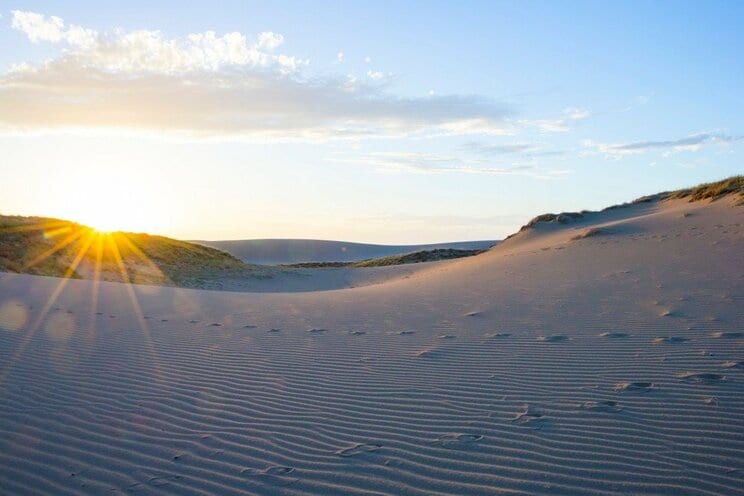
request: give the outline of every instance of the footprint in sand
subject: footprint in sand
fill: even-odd
[[[147,483],[152,486],[157,487],[163,487],[168,485],[169,484],[169,480],[167,478],[163,477],[151,477],[151,478],[147,480]]]
[[[423,358],[432,359],[441,358],[444,356],[444,352],[442,350],[432,349],[423,350],[419,351],[414,354],[415,358]]]
[[[525,404],[524,411],[517,414],[511,421],[521,426],[527,427],[539,430],[546,426],[550,420],[545,415],[529,406]]]
[[[448,334],[438,335],[438,339],[443,339],[447,340],[454,339],[457,337],[454,335]]]
[[[281,485],[286,485],[295,483],[298,479],[293,477],[288,477],[296,470],[292,467],[280,466],[273,466],[263,469],[244,469],[239,473],[245,477],[257,477]]]
[[[307,332],[311,334],[323,334],[328,331],[327,330],[322,328],[309,328],[311,329],[307,329],[306,333]]]
[[[730,332],[718,331],[720,332],[715,332],[710,335],[714,338],[725,339],[735,339],[744,337],[744,332]]]
[[[447,448],[454,448],[463,447],[479,441],[484,438],[482,435],[466,433],[449,433],[441,436],[435,441],[435,443]]]
[[[279,477],[287,475],[292,473],[296,470],[292,467],[280,466],[271,466],[264,469],[244,469],[241,471],[241,475],[256,476],[270,476]]]
[[[621,411],[622,409],[618,404],[618,402],[609,400],[602,401],[587,401],[582,404],[580,408],[584,410],[588,410],[592,411],[601,412],[613,413]]]
[[[253,329],[258,327],[256,325],[252,325],[248,324],[249,325],[245,325],[244,324],[243,329]]]
[[[210,327],[220,327],[223,325],[220,323],[214,323],[210,324]]]
[[[653,344],[679,344],[684,342],[689,341],[689,338],[678,336],[668,336],[666,337],[658,337],[653,340]]]
[[[540,336],[536,339],[539,341],[544,342],[554,343],[566,341],[569,339],[568,336],[560,334],[552,334],[554,335],[546,336]]]
[[[511,336],[511,333],[495,332],[491,332],[493,333],[488,333],[484,334],[484,338],[491,339],[506,338]]]
[[[195,324],[200,322],[197,320],[189,320],[190,325],[191,324]]]
[[[114,315],[109,315],[109,318],[112,319],[116,318],[116,316]]]
[[[161,319],[160,322],[168,322],[168,319]]]
[[[465,314],[464,315],[464,316],[469,317],[478,317],[482,315],[482,312],[480,311],[472,311]]]
[[[744,361],[726,361],[721,365],[723,368],[734,369],[744,369]]]
[[[102,316],[103,314],[103,312],[96,312],[97,317],[98,316]]]
[[[349,334],[355,336],[365,335],[366,333],[366,331],[361,331],[358,330],[354,331],[349,331]]]
[[[412,330],[405,330],[397,332],[397,335],[402,335],[400,336],[407,335],[412,335],[416,333],[416,331]]]
[[[280,331],[280,329],[276,328],[272,328],[267,331],[269,333],[279,333]]]
[[[677,377],[684,381],[699,384],[713,384],[724,380],[725,376],[719,374],[711,373],[702,373],[688,372],[684,372],[676,375]]]
[[[341,457],[348,457],[357,456],[365,453],[377,451],[377,450],[381,449],[382,445],[373,443],[359,443],[352,446],[340,449],[335,452],[335,454]]]
[[[604,332],[598,335],[601,337],[604,337],[612,339],[620,339],[630,337],[630,333],[618,332]]]
[[[650,391],[656,387],[652,382],[623,382],[616,384],[615,389],[616,392],[646,392]]]

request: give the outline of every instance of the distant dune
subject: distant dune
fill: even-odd
[[[253,239],[247,240],[212,241],[195,241],[195,242],[222,250],[248,263],[266,265],[292,264],[310,262],[354,262],[369,259],[373,259],[427,250],[444,249],[477,250],[488,249],[498,242],[494,240],[472,241],[414,245],[390,245],[368,244],[339,241],[299,239]]]

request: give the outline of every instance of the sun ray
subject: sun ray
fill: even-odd
[[[94,246],[95,254],[93,280],[91,290],[91,300],[89,320],[88,336],[91,343],[96,333],[96,317],[98,306],[98,299],[100,287],[100,281],[103,252],[103,241],[104,235],[100,233],[95,233],[94,238],[95,248]]]
[[[136,317],[142,331],[144,340],[152,362],[157,379],[162,382],[162,376],[159,364],[159,358],[152,342],[151,334],[140,305],[133,286],[131,282],[120,252],[114,237],[109,235],[106,239],[108,240],[111,252],[118,267]]]
[[[63,249],[78,239],[86,233],[85,229],[80,229],[60,241],[52,247],[42,253],[24,265],[21,271],[25,271],[37,265],[45,260],[55,253]]]
[[[129,249],[143,261],[152,269],[157,272],[159,276],[166,277],[167,282],[171,282],[169,278],[167,278],[160,268],[138,247],[130,240],[126,234],[122,233],[118,233],[116,236],[116,239],[122,241],[126,246]]]
[[[48,221],[37,223],[24,224],[7,226],[0,227],[0,232],[7,233],[13,232],[36,231],[43,231],[48,234],[48,233],[67,228],[71,228],[70,222],[58,220],[53,221]]]
[[[16,362],[20,359],[36,333],[44,322],[51,309],[69,281],[72,275],[86,254],[94,238],[89,235],[81,245],[74,259],[70,264],[65,273],[45,304],[36,320],[14,354],[8,361],[0,374],[0,385],[4,382]]]

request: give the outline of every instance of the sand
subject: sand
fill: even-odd
[[[319,240],[295,239],[249,239],[244,240],[210,241],[194,241],[197,243],[223,250],[248,263],[266,265],[291,264],[305,262],[346,262],[380,258],[426,250],[442,249],[485,250],[496,244],[496,240],[488,240],[412,245],[385,245]]]
[[[723,199],[711,204],[676,201],[642,204],[595,214],[564,224],[538,224],[477,257],[435,263],[406,276],[363,287],[311,292],[238,293],[72,281],[60,288],[60,279],[0,273],[0,494],[500,494],[742,494],[744,474],[744,210]]]

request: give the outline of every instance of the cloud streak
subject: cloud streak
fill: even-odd
[[[719,145],[730,144],[744,139],[744,136],[732,136],[723,134],[709,133],[699,133],[687,137],[674,140],[640,141],[623,144],[615,144],[595,143],[591,141],[584,141],[584,147],[593,148],[604,154],[617,157],[626,155],[643,153],[650,150],[683,151],[698,151],[702,146],[713,145]]]
[[[471,159],[427,153],[411,152],[377,152],[360,159],[344,160],[344,162],[354,162],[376,167],[380,172],[430,174],[440,174],[453,173],[510,176],[525,176],[542,179],[551,179],[570,174],[570,170],[547,169],[538,167],[534,162],[515,162],[504,165],[495,165],[491,162],[478,159]]]

